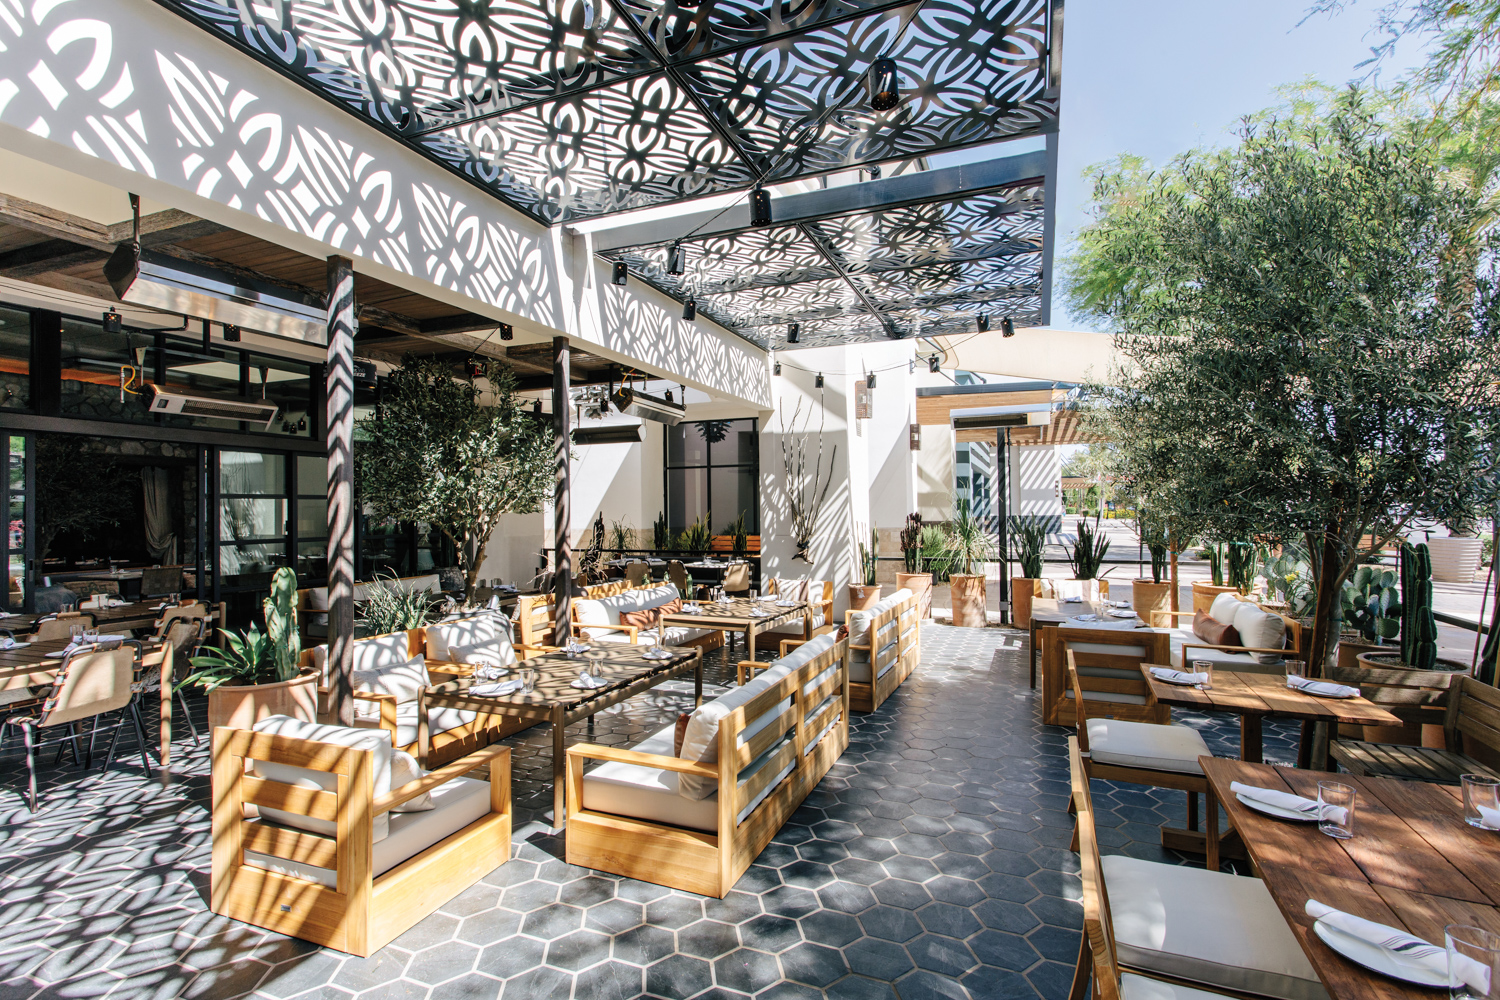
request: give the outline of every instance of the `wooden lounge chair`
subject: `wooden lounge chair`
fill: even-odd
[[[1044,630],[1043,685],[1043,720],[1047,725],[1075,726],[1074,693],[1069,683],[1066,667],[1068,650],[1073,650],[1079,675],[1098,679],[1086,689],[1111,700],[1113,717],[1133,721],[1163,724],[1170,720],[1170,709],[1154,702],[1139,667],[1143,663],[1166,664],[1169,651],[1169,636],[1164,632],[1147,629],[1079,628],[1059,626]]]
[[[1442,721],[1445,749],[1338,739],[1330,743],[1329,754],[1345,770],[1355,775],[1427,781],[1457,786],[1463,773],[1484,773],[1500,778],[1500,691],[1468,676],[1447,673],[1394,670],[1358,670],[1335,673],[1336,679],[1359,683],[1362,693],[1407,722],[1431,723]]]
[[[917,596],[904,588],[865,611],[846,611],[851,653],[850,681],[852,710],[862,712],[874,712],[913,671],[920,661],[920,606]]]

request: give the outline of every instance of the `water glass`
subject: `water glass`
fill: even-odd
[[[81,623],[73,623],[69,625],[70,644],[80,644],[83,640],[85,630],[85,626]]]
[[[534,692],[538,680],[539,674],[537,669],[533,667],[522,667],[520,670],[520,678],[523,692],[529,694]]]
[[[1481,829],[1500,830],[1500,780],[1484,774],[1469,773],[1461,775],[1461,781],[1465,821],[1470,825]]]
[[[1319,831],[1336,839],[1348,839],[1352,837],[1355,803],[1355,788],[1336,782],[1318,782]]]
[[[1288,687],[1292,687],[1291,678],[1304,678],[1307,676],[1306,671],[1306,662],[1302,660],[1291,659],[1283,660],[1285,668],[1285,674],[1288,680]]]
[[[93,644],[99,642],[100,631],[98,627],[85,627],[83,631],[83,635],[82,639],[85,644]]]
[[[1483,929],[1469,925],[1451,924],[1444,928],[1445,943],[1448,955],[1450,1000],[1497,1000],[1500,996],[1500,936]]]
[[[589,675],[594,678],[600,678],[602,675],[602,666],[605,655],[604,650],[596,648],[591,648],[585,655],[589,662]]]
[[[753,602],[758,601],[759,597],[759,592],[758,588],[753,588],[753,587],[748,590],[748,599]]]
[[[1213,662],[1208,660],[1195,660],[1192,664],[1193,672],[1203,676],[1202,682],[1196,685],[1200,689],[1205,690],[1212,689],[1213,686],[1212,682]]]

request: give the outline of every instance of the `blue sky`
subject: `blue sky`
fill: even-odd
[[[1229,143],[1239,117],[1275,104],[1277,87],[1312,77],[1336,85],[1366,75],[1367,69],[1357,67],[1380,37],[1370,33],[1376,11],[1385,0],[1366,0],[1337,16],[1317,15],[1300,24],[1312,3],[1308,0],[1066,0],[1057,229],[1059,250],[1066,250],[1077,230],[1088,221],[1089,187],[1081,176],[1087,167],[1129,151],[1159,165],[1193,147]],[[1381,69],[1381,78],[1390,81],[1422,58],[1419,45],[1406,43]],[[1062,328],[1088,328],[1069,315],[1065,303],[1055,299],[1051,325]],[[1009,149],[990,147],[982,154],[987,157]],[[933,165],[959,161],[945,157]]]

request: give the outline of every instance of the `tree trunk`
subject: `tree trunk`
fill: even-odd
[[[1170,609],[1173,613],[1180,611],[1179,602],[1179,552],[1174,548],[1170,554],[1170,580],[1171,584],[1170,603]],[[1173,621],[1174,628],[1177,622],[1174,616]]]
[[[1328,652],[1333,643],[1333,610],[1339,598],[1338,588],[1341,583],[1342,558],[1338,550],[1338,533],[1331,527],[1325,529],[1318,559],[1317,579],[1313,633],[1308,654],[1307,670],[1309,676],[1320,677],[1324,675]]]
[[[469,551],[470,546],[466,545],[461,549],[467,558],[465,584],[465,604],[470,601],[477,588],[478,574],[483,564],[489,535],[486,533],[471,555]]]

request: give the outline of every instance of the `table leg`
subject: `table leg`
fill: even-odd
[[[565,791],[565,727],[564,711],[562,705],[555,705],[552,710],[553,773],[554,783],[554,815],[553,830],[559,830],[563,827],[566,816]]]
[[[695,685],[695,707],[700,707],[702,703],[703,671],[703,658],[701,647],[697,649],[694,669]]]
[[[1038,636],[1038,627],[1034,620],[1030,623],[1029,658],[1030,689],[1036,689],[1036,659],[1038,652],[1037,646]]]
[[[1242,750],[1241,759],[1247,762],[1262,763],[1262,727],[1263,717],[1258,714],[1247,713],[1241,716],[1241,734]]]
[[[172,736],[172,682],[170,657],[164,656],[160,678],[159,705],[160,729],[159,765],[165,770],[170,762],[170,748]]]
[[[1311,720],[1304,720],[1301,727],[1298,752],[1298,768],[1324,771],[1328,769],[1328,749],[1332,734],[1337,723],[1315,722]]]

